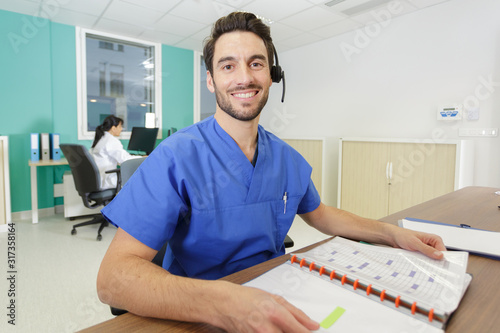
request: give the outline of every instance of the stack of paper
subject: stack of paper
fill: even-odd
[[[431,233],[439,235],[442,239],[447,249],[461,250],[476,254],[490,256],[500,260],[500,233],[485,230],[477,229],[464,225],[454,225],[412,218],[406,218],[399,221],[399,226],[416,231]]]

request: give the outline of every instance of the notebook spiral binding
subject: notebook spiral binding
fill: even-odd
[[[365,284],[359,281],[359,279],[354,279],[350,278],[345,274],[340,273],[333,269],[332,270],[325,268],[325,266],[318,267],[314,261],[308,261],[304,258],[301,258],[296,255],[293,255],[290,260],[291,264],[299,264],[299,266],[309,268],[309,272],[318,272],[319,276],[327,275],[330,280],[339,280],[342,285],[348,285],[352,286],[353,290],[361,290],[365,291],[367,296],[377,296],[382,303],[388,301],[393,303],[396,308],[402,307],[410,310],[412,315],[419,314],[428,318],[428,321],[432,323],[435,320],[441,324],[445,324],[446,320],[445,315],[436,314],[433,308],[428,309],[418,306],[416,301],[411,302],[401,299],[401,295],[391,295],[385,290],[379,290],[382,288],[377,288],[370,284]]]

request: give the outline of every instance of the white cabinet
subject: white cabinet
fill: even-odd
[[[339,173],[339,185],[338,206],[343,209],[362,216],[377,219],[472,184],[473,166],[473,153],[472,142],[463,140],[458,141],[406,140],[374,139],[347,138],[340,140]]]
[[[11,222],[11,212],[10,189],[9,162],[8,141],[8,136],[0,136],[0,225],[4,225],[7,223]]]

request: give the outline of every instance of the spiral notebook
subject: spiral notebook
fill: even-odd
[[[333,239],[307,252],[292,254],[292,259],[244,285],[262,289],[282,296],[321,324],[321,331],[420,332],[442,332],[450,316],[456,309],[472,278],[465,270],[467,266],[468,252],[444,252],[445,258],[441,260],[433,260],[419,253],[404,250],[359,243],[339,237]]]

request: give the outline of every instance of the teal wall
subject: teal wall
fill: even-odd
[[[193,123],[193,90],[194,84],[193,80],[194,72],[194,51],[163,45],[162,50],[162,89],[163,87],[162,102],[163,107],[162,120],[163,138],[167,137],[167,130],[172,127],[179,129],[187,126]]]
[[[29,160],[30,156],[29,132],[51,132],[60,133],[61,143],[80,143],[90,147],[91,141],[78,141],[77,115],[76,64],[75,27],[51,22],[40,18],[0,10],[0,89],[3,102],[0,107],[0,135],[9,136],[10,175],[12,212],[26,211],[31,209]],[[180,129],[193,123],[193,51],[162,45],[162,73],[163,89],[162,93],[163,105],[162,115],[163,137],[166,137],[167,129],[173,127]],[[60,167],[38,167],[38,184],[39,208],[48,208],[61,203],[59,199],[53,199],[53,184],[62,182],[62,176],[67,166]],[[125,147],[127,142],[123,141]]]

